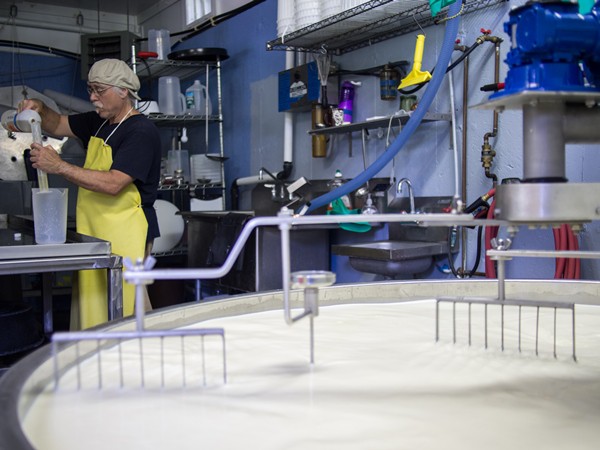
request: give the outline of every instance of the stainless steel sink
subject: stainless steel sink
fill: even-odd
[[[385,261],[396,261],[446,254],[448,250],[448,246],[446,242],[403,241],[378,241],[369,243],[346,245],[334,245],[332,248],[333,253],[344,256]]]
[[[449,213],[452,209],[453,196],[417,196],[414,198],[415,210],[419,213]],[[406,213],[410,212],[410,201],[408,197],[398,193],[389,203],[387,207],[387,212],[393,213],[394,212]]]

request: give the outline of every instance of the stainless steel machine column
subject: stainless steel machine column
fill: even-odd
[[[523,104],[523,140],[524,144],[523,159],[523,175],[525,180],[530,181],[537,180],[542,182],[547,181],[566,181],[565,172],[565,139],[563,131],[563,120],[565,112],[565,103],[560,100],[555,101],[536,101]]]

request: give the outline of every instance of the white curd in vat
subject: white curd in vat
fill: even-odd
[[[315,365],[309,364],[309,319],[304,319],[288,327],[280,310],[204,321],[202,327],[225,327],[228,383],[222,384],[220,339],[206,338],[207,385],[202,388],[197,371],[187,376],[188,388],[180,388],[180,368],[176,357],[169,361],[167,389],[156,388],[160,370],[150,363],[146,369],[148,388],[114,388],[114,373],[105,375],[106,389],[96,391],[96,363],[83,364],[84,375],[94,380],[76,392],[73,373],[64,375],[58,393],[50,388],[37,399],[23,420],[24,431],[35,447],[40,450],[97,449],[267,449],[489,449],[597,449],[600,436],[600,307],[577,305],[577,363],[571,359],[571,312],[558,311],[557,360],[553,356],[553,315],[542,309],[539,343],[539,356],[535,356],[535,309],[522,309],[522,354],[517,351],[517,308],[506,308],[505,351],[500,352],[499,307],[489,307],[489,348],[484,350],[482,306],[473,306],[472,347],[467,346],[466,305],[457,305],[457,344],[452,344],[451,305],[442,303],[441,342],[435,343],[435,301],[386,304],[358,304],[323,307],[315,321]],[[144,344],[145,351],[157,354],[149,342]],[[135,353],[138,345],[133,343],[125,352]]]

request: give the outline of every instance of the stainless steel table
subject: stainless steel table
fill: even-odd
[[[108,285],[108,319],[111,320],[123,317],[122,282],[122,257],[111,253],[111,243],[71,231],[67,231],[67,241],[63,244],[56,244],[36,245],[34,239],[33,222],[30,218],[23,216],[9,216],[6,224],[0,228],[0,275],[6,275],[32,273],[42,273],[42,291],[44,331],[50,334],[53,330],[52,303],[52,289],[51,276],[54,272],[91,269],[106,269]]]

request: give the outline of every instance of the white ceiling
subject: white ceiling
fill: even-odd
[[[82,9],[95,10],[99,10],[103,12],[121,14],[138,15],[152,6],[162,2],[159,0],[32,0],[32,3]]]

